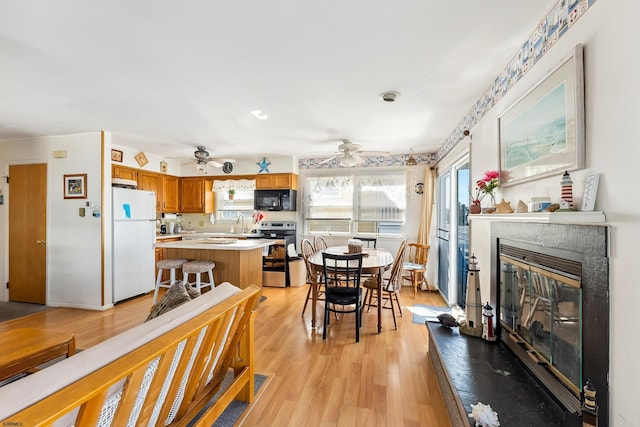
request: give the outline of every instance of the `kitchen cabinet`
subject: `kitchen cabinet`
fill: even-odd
[[[181,177],[179,183],[180,213],[214,213],[214,194],[212,190],[213,178],[197,177]]]
[[[283,173],[279,174],[259,174],[255,176],[256,182],[256,189],[297,189],[297,175],[292,173]]]
[[[163,204],[163,199],[162,182],[161,175],[157,173],[145,171],[139,171],[138,174],[138,189],[140,190],[153,191],[156,196],[156,212],[162,212]]]
[[[112,165],[112,177],[117,178],[137,181],[138,177],[138,170],[129,167],[114,165]]]
[[[175,176],[167,175],[162,175],[162,198],[163,202],[162,207],[162,212],[166,212],[171,213],[179,212],[179,178]]]

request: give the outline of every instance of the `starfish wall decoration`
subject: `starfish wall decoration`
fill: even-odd
[[[259,162],[256,163],[259,167],[260,168],[258,172],[259,173],[266,172],[264,173],[269,173],[269,171],[268,167],[271,163],[266,157],[262,157],[264,158]]]

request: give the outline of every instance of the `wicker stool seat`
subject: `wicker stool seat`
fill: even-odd
[[[158,271],[153,301],[154,305],[157,301],[157,298],[160,287],[169,288],[173,284],[177,282],[176,277],[176,270],[182,268],[182,266],[189,261],[186,259],[165,259],[157,262],[156,265]],[[170,270],[170,279],[168,280],[162,281],[163,270]]]
[[[201,260],[197,261],[192,261],[188,262],[182,266],[183,276],[183,284],[193,286],[194,284],[196,289],[200,294],[202,288],[207,287],[213,288],[215,285],[213,275],[213,270],[215,267],[215,263],[211,261],[204,261]],[[201,273],[208,273],[209,278],[209,282],[201,282]],[[196,278],[195,282],[188,282],[189,274],[195,274]]]

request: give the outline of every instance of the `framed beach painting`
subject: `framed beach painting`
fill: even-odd
[[[500,164],[500,186],[508,186],[570,171],[584,168],[585,156],[584,117],[584,87],[582,45],[577,45],[570,57],[565,60],[541,82],[504,112],[499,118]]]

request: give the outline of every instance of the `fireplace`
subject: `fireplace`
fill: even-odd
[[[608,426],[609,305],[608,258],[608,226],[593,225],[493,222],[491,226],[492,246],[491,273],[492,295],[495,299],[496,315],[499,320],[499,333],[501,340],[520,360],[576,423],[582,413],[583,389],[588,379],[597,390],[598,418],[599,426]]]

